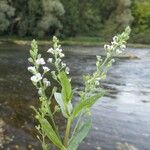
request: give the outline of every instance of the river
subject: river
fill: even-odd
[[[127,145],[127,143],[140,150],[150,150],[150,49],[138,48],[129,48],[125,51],[133,56],[137,56],[137,59],[133,59],[126,57],[118,58],[108,73],[108,76],[106,81],[102,83],[104,88],[108,89],[108,94],[95,104],[92,109],[93,123],[93,127],[88,136],[80,146],[79,150],[115,150],[118,145]],[[28,150],[35,149],[39,150],[39,143],[36,138],[34,127],[35,121],[33,118],[33,113],[29,105],[37,105],[37,93],[30,81],[30,75],[27,70],[28,63],[27,60],[29,53],[28,51],[29,47],[25,46],[20,46],[9,44],[9,45],[0,45],[0,142],[0,149]],[[66,56],[65,61],[69,66],[71,70],[73,85],[79,89],[83,87],[82,80],[82,75],[86,73],[90,73],[94,71],[95,67],[95,55],[99,55],[103,54],[102,48],[98,47],[65,46],[64,47]],[[40,48],[47,49],[44,46]]]

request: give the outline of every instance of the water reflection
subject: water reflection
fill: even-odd
[[[109,94],[108,94],[92,108],[93,116],[93,128],[85,142],[81,145],[80,149],[85,150],[94,150],[98,149],[113,150],[118,142],[124,143],[125,142],[135,145],[139,149],[149,150],[150,145],[149,141],[150,135],[150,116],[149,118],[150,109],[150,49],[128,49],[127,52],[138,56],[141,59],[118,59],[110,71],[106,82],[102,85],[109,90]],[[0,47],[0,117],[5,123],[4,127],[6,131],[6,135],[14,140],[4,143],[4,149],[10,148],[11,149],[17,149],[18,144],[21,150],[28,149],[39,149],[39,144],[35,137],[34,130],[33,132],[35,120],[34,120],[31,112],[30,105],[37,105],[37,94],[29,79],[30,75],[27,70],[28,62],[27,63],[28,54],[27,47],[20,47],[13,45],[8,47],[4,45]],[[74,87],[81,88],[83,87],[81,75],[91,72],[95,69],[95,55],[101,54],[104,55],[102,49],[98,47],[64,47],[67,58],[65,60],[71,69],[71,73]],[[42,48],[46,50],[46,47]]]

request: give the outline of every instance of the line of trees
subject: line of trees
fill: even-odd
[[[109,34],[110,36],[123,29],[125,26],[130,25],[133,27],[133,35],[139,35],[139,37],[143,37],[147,36],[149,42],[149,36],[145,33],[150,33],[150,0],[95,0],[97,1],[89,0],[83,0],[81,1],[77,0],[0,0],[0,34],[3,35],[7,34],[7,35],[30,36],[37,36],[41,38],[47,36],[55,34],[59,36],[65,37],[69,37],[78,35],[85,36],[103,36],[107,38]]]

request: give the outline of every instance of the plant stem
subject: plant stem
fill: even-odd
[[[73,118],[68,118],[67,123],[65,134],[64,139],[64,145],[67,149],[68,144],[68,140],[70,132],[71,125],[72,119]]]
[[[76,124],[74,129],[72,133],[72,135],[69,141],[71,141],[78,127],[82,117],[83,113],[82,111],[81,114],[80,114]]]
[[[50,101],[53,95],[53,93],[51,94],[50,99],[47,99],[47,97],[44,89],[43,93],[43,97],[46,97],[46,99],[45,99],[48,110],[49,115],[52,123],[52,126],[56,133],[59,138],[60,139],[61,139],[58,131],[56,127],[55,121],[53,116],[52,111],[49,105],[48,100]],[[42,88],[43,90],[44,88],[42,83],[40,80],[40,85]]]

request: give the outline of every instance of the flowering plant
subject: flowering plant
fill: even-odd
[[[55,37],[53,37],[53,48],[48,49],[47,53],[51,56],[47,59],[47,63],[41,56],[38,52],[38,48],[37,43],[35,40],[32,41],[30,53],[30,58],[28,59],[31,64],[31,66],[27,69],[34,75],[31,77],[31,81],[38,91],[39,98],[40,104],[39,108],[32,108],[35,110],[36,116],[35,116],[39,123],[36,127],[40,135],[37,136],[41,142],[43,150],[49,150],[49,145],[46,139],[49,139],[58,149],[63,150],[76,150],[80,144],[87,135],[92,125],[90,120],[81,119],[86,115],[89,114],[90,110],[94,103],[102,97],[105,93],[105,91],[99,88],[101,81],[106,79],[106,75],[108,70],[111,66],[114,61],[113,56],[121,53],[126,48],[125,44],[129,37],[130,32],[130,28],[128,26],[123,33],[118,35],[114,37],[110,45],[104,45],[104,49],[106,52],[106,58],[101,58],[101,56],[97,56],[96,67],[96,71],[92,74],[83,76],[84,86],[83,90],[78,92],[79,97],[79,101],[73,106],[72,102],[74,95],[74,93],[71,85],[71,81],[69,77],[68,78],[69,73],[69,69],[65,63],[61,60],[64,56],[60,45],[59,44],[59,40]],[[57,112],[61,112],[61,113],[67,122],[65,131],[64,136],[60,135],[59,129],[56,123],[54,116]],[[61,88],[60,93],[55,86],[54,86],[49,94],[46,90],[51,86],[52,86],[50,81],[46,78],[47,74],[50,74],[53,80],[56,81]],[[54,110],[51,108],[52,102],[53,96],[57,103]],[[74,120],[78,119],[74,128],[71,133],[71,126]],[[48,63],[54,66],[54,70],[51,70],[46,64]]]

